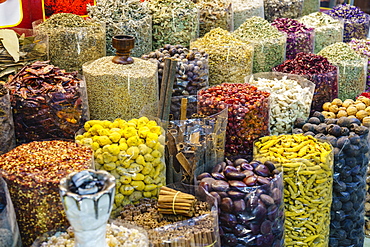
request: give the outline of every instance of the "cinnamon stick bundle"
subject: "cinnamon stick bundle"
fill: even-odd
[[[169,188],[165,186],[162,186],[159,193],[158,202],[158,211],[163,214],[172,214],[177,215],[175,214],[183,215],[188,217],[192,217],[194,213],[194,207],[196,199],[193,195],[185,193]]]

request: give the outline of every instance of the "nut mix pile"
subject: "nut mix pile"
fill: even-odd
[[[309,53],[298,53],[294,59],[283,61],[285,62],[273,68],[273,71],[292,74],[300,75],[315,83],[315,88],[314,95],[312,101],[311,108],[311,112],[316,111],[321,111],[324,103],[338,97],[338,72],[336,67],[329,63],[327,59],[321,56]]]
[[[285,223],[285,246],[327,246],[329,239],[330,210],[332,202],[333,164],[331,146],[327,143],[319,141],[311,136],[305,136],[301,134],[295,134],[293,135],[267,136],[259,139],[255,144],[253,152],[254,157],[262,161],[272,161],[281,164],[284,173],[283,177],[284,181]]]
[[[270,93],[257,90],[257,87],[244,83],[223,83],[223,84],[211,87],[207,89],[203,89],[198,92],[198,113],[208,116],[215,114],[228,107],[228,123],[226,133],[225,156],[231,156],[239,155],[246,156],[250,156],[252,153],[253,142],[260,137],[269,134],[269,99]]]
[[[191,48],[197,48],[200,50],[204,50],[209,56],[209,85],[216,85],[224,82],[235,83],[239,83],[243,82],[245,76],[252,73],[253,51],[253,46],[245,43],[236,38],[227,31],[221,28],[213,29],[202,37],[191,43]]]
[[[304,133],[307,137],[312,136],[316,138],[330,143],[333,148],[334,159],[333,188],[330,227],[329,245],[334,247],[341,246],[363,246],[364,239],[365,211],[364,211],[366,192],[366,177],[369,160],[369,148],[368,137],[369,129],[361,124],[360,120],[356,118],[343,117],[330,119],[325,119],[323,115],[319,112],[315,112],[312,117],[307,120],[301,119],[297,119],[293,133]],[[324,184],[320,183],[316,188],[317,190]],[[315,171],[316,176],[321,176],[319,172]]]
[[[338,97],[343,100],[348,99],[353,99],[364,91],[366,86],[366,78],[367,72],[366,67],[368,62],[366,58],[360,55],[355,51],[346,43],[341,42],[337,42],[322,49],[318,54],[319,55],[327,58],[330,63],[338,67],[339,75],[338,84],[339,88]]]
[[[138,118],[127,121],[118,119],[112,122],[107,120],[91,120],[85,123],[84,128],[86,132],[76,136],[76,142],[86,146],[90,146],[94,151],[94,157],[96,169],[108,170],[116,179],[116,190],[115,199],[113,207],[113,215],[119,213],[123,206],[132,202],[136,202],[143,197],[148,198],[157,197],[159,188],[164,185],[166,180],[165,175],[164,150],[164,137],[162,134],[162,129],[156,122],[145,117]]]
[[[272,162],[267,161],[263,163],[258,161],[250,161],[240,158],[232,162],[228,161],[219,163],[213,169],[211,173],[201,173],[197,178],[199,185],[216,198],[220,209],[219,217],[220,231],[222,246],[234,246],[238,244],[242,246],[279,246],[283,245],[284,223],[283,186],[282,175]]]
[[[62,204],[60,198],[58,185],[61,178],[63,178],[73,171],[79,171],[91,168],[93,154],[90,148],[71,142],[54,140],[56,141],[51,141],[33,142],[21,145],[0,156],[0,170],[1,174],[7,183],[15,210],[23,244],[28,246],[41,234],[52,230],[67,224]]]
[[[288,134],[292,132],[292,125],[297,117],[306,118],[309,116],[311,104],[313,96],[313,91],[314,87],[313,83],[301,77],[278,73],[264,72],[266,73],[257,73],[250,77],[250,81],[246,77],[246,82],[256,87],[261,91],[265,91],[270,93],[269,101],[270,107],[270,118],[269,123],[271,135]]]
[[[278,28],[279,31],[287,33],[286,59],[294,59],[299,52],[312,53],[314,49],[315,32],[314,28],[310,28],[296,20],[287,18],[279,18],[272,21],[272,25]]]
[[[86,100],[85,89],[82,85],[83,81],[77,78],[77,72],[67,73],[63,70],[51,64],[47,61],[43,62],[38,61],[24,67],[13,77],[11,76],[6,86],[9,90],[10,98],[13,111],[16,138],[18,144],[34,141],[53,139],[69,139],[73,140],[75,134],[82,126],[85,121],[86,109],[84,105]]]

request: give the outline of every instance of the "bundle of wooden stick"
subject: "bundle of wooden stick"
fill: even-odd
[[[191,217],[194,215],[194,208],[196,199],[193,195],[185,193],[169,188],[165,186],[162,186],[159,193],[158,202],[158,211],[163,214],[172,214],[176,215],[177,214],[186,216]]]

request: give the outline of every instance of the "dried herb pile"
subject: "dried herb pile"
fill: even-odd
[[[167,44],[182,45],[189,48],[190,41],[198,37],[199,24],[198,9],[194,3],[190,0],[151,0],[149,3],[150,10],[153,17],[153,49],[157,49]]]
[[[84,113],[83,104],[85,100],[82,93],[81,86],[82,81],[77,78],[77,72],[71,73],[67,73],[59,68],[51,64],[47,61],[43,62],[38,61],[21,69],[15,77],[10,76],[6,86],[9,90],[14,119],[16,137],[18,144],[27,142],[51,139],[74,139],[75,132],[80,129],[84,122]]]
[[[145,53],[152,51],[152,18],[149,12],[147,2],[142,2],[139,0],[125,0],[121,1],[115,0],[97,0],[95,6],[87,5],[88,14],[91,19],[104,23],[106,27],[106,51],[107,55],[115,55],[115,50],[112,46],[112,36],[121,34],[130,35],[135,37],[135,47],[131,52],[132,56],[139,57]]]
[[[5,153],[9,151],[13,148],[15,147],[15,139],[14,126],[11,107],[10,100],[8,93],[8,91],[4,85],[4,84],[0,83],[0,155]],[[0,214],[1,212],[1,202],[0,204]]]
[[[35,27],[35,31],[39,38],[48,40],[48,49],[49,59],[54,65],[66,70],[67,71],[81,71],[82,66],[85,62],[97,59],[101,57],[105,56],[105,28],[100,23],[85,19],[76,15],[68,13],[59,13],[52,16],[44,22]]]
[[[204,51],[209,54],[209,85],[216,85],[225,82],[236,83],[240,83],[244,81],[244,77],[252,73],[253,46],[247,44],[234,37],[227,31],[221,28],[215,28],[209,32],[202,38],[200,38],[191,43],[191,48],[197,48]]]

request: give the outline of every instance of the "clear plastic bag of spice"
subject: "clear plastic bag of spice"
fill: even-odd
[[[327,246],[329,242],[329,228],[331,218],[330,209],[332,202],[333,164],[333,154],[331,144],[319,141],[311,136],[295,135],[281,135],[279,136],[270,136],[263,137],[254,143],[253,155],[255,159],[262,161],[275,161],[277,167],[283,170],[285,211],[285,246],[293,246],[303,244],[310,246]],[[277,150],[284,150],[282,154]]]
[[[193,186],[181,183],[176,183],[172,184],[169,184],[168,187],[182,192],[190,194],[195,196],[197,200],[208,203],[208,212],[204,214],[185,220],[178,222],[153,229],[149,231],[149,237],[153,247],[163,246],[165,244],[170,247],[181,246],[193,246],[200,247],[213,246],[217,247],[222,246],[219,237],[219,227],[217,218],[218,212],[218,207],[215,198],[198,186]]]
[[[165,151],[165,141],[164,124],[160,120],[149,117],[141,117],[128,120],[116,119],[114,121],[102,120],[93,120],[87,121],[83,129],[81,129],[75,138],[76,142],[85,146],[91,147],[94,151],[94,158],[96,169],[106,170],[116,178],[116,187],[115,202],[113,206],[112,215],[116,216],[125,205],[138,202],[142,198],[154,198],[158,196],[158,191],[160,187],[166,185],[166,176]]]
[[[245,82],[257,87],[261,91],[265,91],[271,93],[269,99],[270,112],[269,114],[270,118],[269,123],[271,135],[288,134],[292,132],[292,127],[297,117],[300,117],[304,119],[308,118],[315,89],[315,84],[301,76],[277,72],[263,72],[254,74],[245,78]]]
[[[195,4],[190,0],[165,1],[153,0],[148,2],[152,14],[153,30],[153,48],[157,49],[166,44],[178,44],[189,47],[191,41],[198,37],[199,27],[199,11]]]
[[[233,31],[233,9],[231,0],[191,0],[195,2],[200,12],[199,27],[199,37],[203,37],[206,33],[215,28],[219,27],[225,30],[229,31]]]
[[[302,12],[304,0],[264,0],[264,14],[267,21],[271,22],[278,18],[292,18],[292,19],[300,17],[302,14]]]
[[[15,213],[13,205],[10,196],[7,185],[3,178],[0,175],[0,234],[0,242],[1,246],[12,247],[17,247],[22,246],[21,240]]]
[[[182,111],[183,112],[185,112],[185,118],[187,119],[192,118],[193,115],[197,113],[197,96],[195,95],[190,95],[186,96],[179,96],[171,97],[170,116],[170,120],[186,120],[184,119],[180,119]]]
[[[308,53],[313,53],[314,49],[315,41],[315,31],[313,28],[309,29],[308,29],[303,32],[293,33],[287,33],[287,38],[286,55],[286,59],[294,59],[297,54],[301,52]]]
[[[86,20],[86,26],[79,27],[64,23],[59,26],[51,26],[43,25],[43,21],[34,21],[33,26],[34,30],[38,39],[46,40],[47,44],[48,59],[55,65],[68,72],[77,71],[82,72],[82,65],[87,62],[105,56],[106,50],[105,24],[88,20]]]
[[[167,182],[170,183],[181,181],[189,184],[193,184],[193,179],[197,174],[210,169],[215,164],[223,160],[224,158],[225,134],[227,123],[227,109],[224,109],[210,116],[198,116],[185,120],[178,120],[170,121],[167,133],[166,159],[167,167]]]
[[[263,0],[251,0],[253,1],[245,0],[232,0],[233,16],[233,30],[235,30],[247,19],[253,16],[258,16],[262,18],[264,18],[264,5]]]
[[[15,135],[14,128],[13,115],[11,107],[10,97],[7,89],[5,89],[3,84],[0,84],[0,134],[1,132],[0,139],[0,155],[5,153],[14,148],[16,144],[15,141]]]
[[[307,15],[311,13],[318,12],[320,11],[320,0],[305,0],[303,1],[302,16]]]
[[[25,67],[13,78],[5,85],[9,89],[17,144],[25,143],[33,141],[37,141],[53,139],[66,139],[73,140],[75,134],[89,117],[89,112],[87,104],[87,100],[86,87],[84,81],[77,78],[77,72],[71,73],[66,73],[58,67],[51,65],[48,61],[42,62],[38,61]]]
[[[234,84],[225,83],[217,86],[204,89],[198,91],[198,114],[208,116],[216,113],[226,108],[228,109],[228,121],[226,130],[225,153],[226,157],[238,156],[246,158],[251,158],[253,143],[254,140],[262,136],[269,135],[269,107],[269,93],[260,91],[255,87],[246,83]],[[227,92],[228,95],[219,95],[223,92]]]

